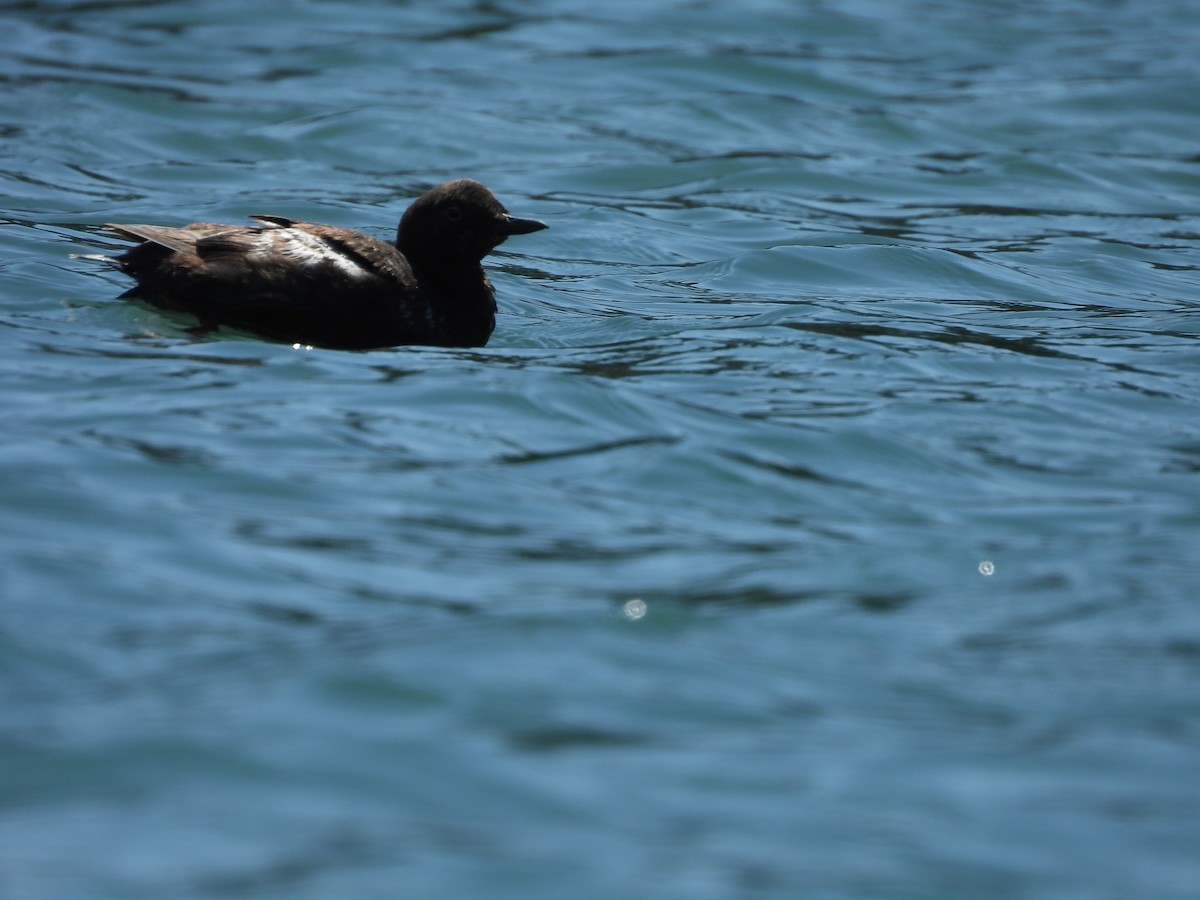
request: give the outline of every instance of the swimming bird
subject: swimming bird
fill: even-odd
[[[138,282],[121,297],[139,298],[161,309],[191,313],[207,331],[225,325],[278,341],[340,349],[366,349],[418,344],[458,347],[484,346],[495,328],[495,291],[481,265],[482,258],[509,237],[548,228],[542,221],[512,216],[485,185],[468,178],[441,183],[416,200],[402,216],[394,245],[354,230],[270,215],[255,215],[256,225],[195,223],[181,227],[112,223],[106,228],[138,244],[119,256],[109,259]]]

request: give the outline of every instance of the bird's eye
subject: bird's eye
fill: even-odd
[[[444,215],[447,220],[451,222],[459,222],[462,218],[462,210],[457,206],[450,206],[445,210]]]

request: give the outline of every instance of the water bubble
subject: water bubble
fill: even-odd
[[[986,560],[979,563],[978,570],[983,576],[990,576],[994,574],[995,570],[995,565],[991,560]]]
[[[621,612],[623,617],[631,621],[636,621],[641,619],[647,614],[647,605],[641,598],[634,598],[627,601],[623,604]]]

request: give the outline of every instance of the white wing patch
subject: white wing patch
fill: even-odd
[[[264,230],[249,256],[261,259],[280,256],[293,260],[305,269],[331,266],[350,278],[359,279],[366,277],[371,273],[353,258],[346,255],[320,238],[298,229],[282,227]]]

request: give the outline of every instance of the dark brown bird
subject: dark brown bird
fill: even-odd
[[[229,325],[273,340],[342,349],[368,349],[401,345],[484,346],[495,328],[495,292],[481,265],[482,258],[509,237],[547,228],[543,222],[511,216],[487,187],[468,178],[441,183],[414,202],[402,217],[394,245],[356,231],[273,216],[252,216],[263,224],[250,226],[196,223],[181,227],[111,224],[108,229],[139,243],[113,261],[139,283],[122,297],[138,297],[160,308],[193,314],[206,329]]]

